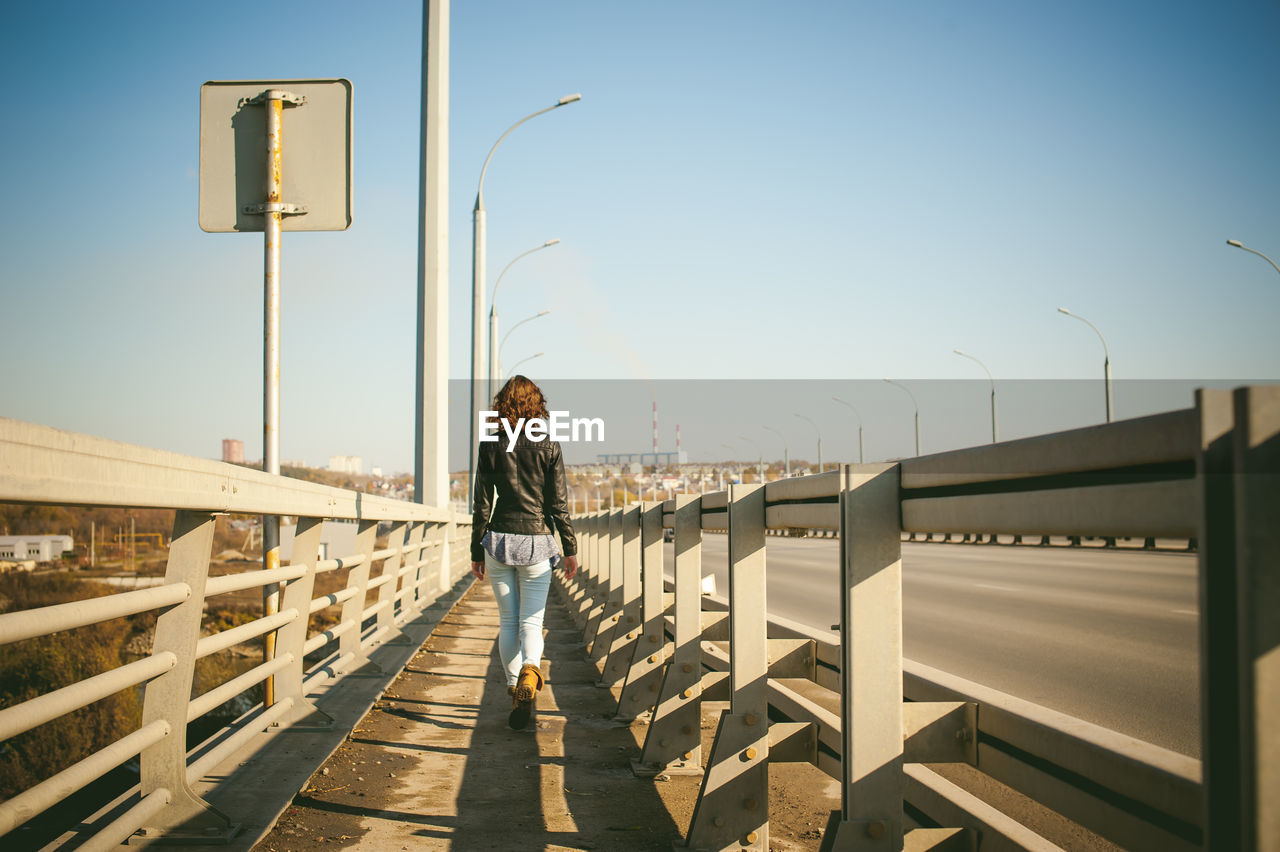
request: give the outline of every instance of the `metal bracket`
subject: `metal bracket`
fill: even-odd
[[[275,99],[291,105],[298,106],[305,104],[307,100],[306,96],[293,93],[286,90],[269,89],[252,98],[241,99],[241,106],[262,104]]]
[[[283,215],[304,215],[308,212],[305,206],[291,203],[279,202],[266,202],[242,206],[242,212],[248,215],[264,215],[268,213],[279,213]]]

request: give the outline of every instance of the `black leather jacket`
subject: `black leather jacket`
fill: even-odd
[[[550,534],[554,526],[560,537],[563,557],[577,554],[576,539],[569,517],[566,480],[560,444],[549,439],[537,442],[531,441],[521,433],[513,450],[507,453],[507,436],[500,435],[501,441],[480,443],[474,503],[471,561],[484,562],[484,550],[480,542],[486,531],[532,534]]]

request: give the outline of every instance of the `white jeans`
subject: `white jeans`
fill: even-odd
[[[549,559],[527,566],[510,566],[495,560],[486,551],[485,556],[486,574],[492,587],[499,610],[500,622],[499,651],[509,687],[515,685],[521,666],[526,663],[541,667],[541,658],[544,645],[542,631],[545,608],[552,571]]]

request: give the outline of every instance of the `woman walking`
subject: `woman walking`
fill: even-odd
[[[508,724],[518,731],[528,724],[536,695],[545,681],[539,666],[543,648],[542,626],[551,573],[563,556],[567,579],[576,575],[576,541],[568,515],[566,482],[560,444],[551,440],[531,441],[522,430],[509,452],[506,440],[480,443],[475,490],[471,551],[472,571],[478,579],[489,578],[500,612],[499,651],[513,705]],[[539,387],[521,374],[510,379],[498,393],[493,404],[510,435],[522,423],[534,418],[549,419],[545,400]],[[563,550],[558,551],[552,528],[560,537]]]

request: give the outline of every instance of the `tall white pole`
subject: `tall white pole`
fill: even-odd
[[[266,160],[265,191],[267,208],[264,214],[264,409],[263,468],[266,473],[279,476],[280,321],[281,301],[280,263],[281,211],[270,206],[282,203],[282,119],[284,102],[277,92],[267,92],[263,103],[266,114]],[[272,570],[279,567],[279,515],[263,515],[263,570]],[[271,583],[263,586],[263,617],[278,614],[279,584]],[[264,636],[264,661],[273,661],[275,654],[275,634],[273,630]],[[264,707],[274,705],[274,679],[269,677],[264,684]]]
[[[1111,371],[1109,356],[1109,349],[1105,339],[1099,329],[1087,319],[1064,308],[1058,307],[1058,312],[1081,321],[1090,327],[1098,337],[1104,347],[1104,386],[1106,422],[1112,422],[1113,416],[1113,405]]]
[[[516,262],[533,253],[560,243],[560,238],[554,238],[538,246],[522,253],[507,264],[497,278],[490,300],[489,316],[488,347],[489,370],[486,405],[490,403],[498,391],[501,379],[500,352],[500,345],[498,341],[498,318],[496,308],[496,297],[502,281],[506,274]]]
[[[918,404],[914,396],[908,388],[898,382],[885,378],[884,381],[901,389],[906,392],[912,401],[915,412],[914,418],[915,432],[915,455],[919,457],[921,450],[920,417]]]
[[[471,506],[474,489],[474,479],[478,446],[478,430],[477,415],[479,411],[477,395],[481,392],[487,373],[484,347],[485,259],[485,211],[483,199],[483,185],[488,166],[494,153],[508,134],[525,122],[537,116],[581,99],[580,93],[561,97],[556,104],[525,116],[507,129],[498,139],[490,150],[482,167],[473,213],[472,320],[469,425],[467,505]]]
[[[414,501],[443,508],[449,504],[448,471],[448,193],[449,53],[449,0],[425,0],[423,7],[418,258]]]
[[[856,407],[850,403],[838,397],[832,396],[833,400],[847,407],[853,411],[858,422],[859,463],[864,463],[863,425],[861,416]]]
[[[794,416],[809,423],[814,427],[817,434],[817,472],[822,473],[822,442],[820,430],[816,423],[810,418],[797,412]]]
[[[784,470],[786,479],[791,477],[789,455],[789,449],[786,443],[785,436],[778,430],[767,426],[761,427],[775,434],[782,440],[784,447]]]
[[[953,352],[960,356],[973,361],[978,364],[987,373],[990,383],[992,438],[993,443],[998,443],[997,408],[997,399],[993,376],[983,361],[969,354],[958,349],[954,349]]]

